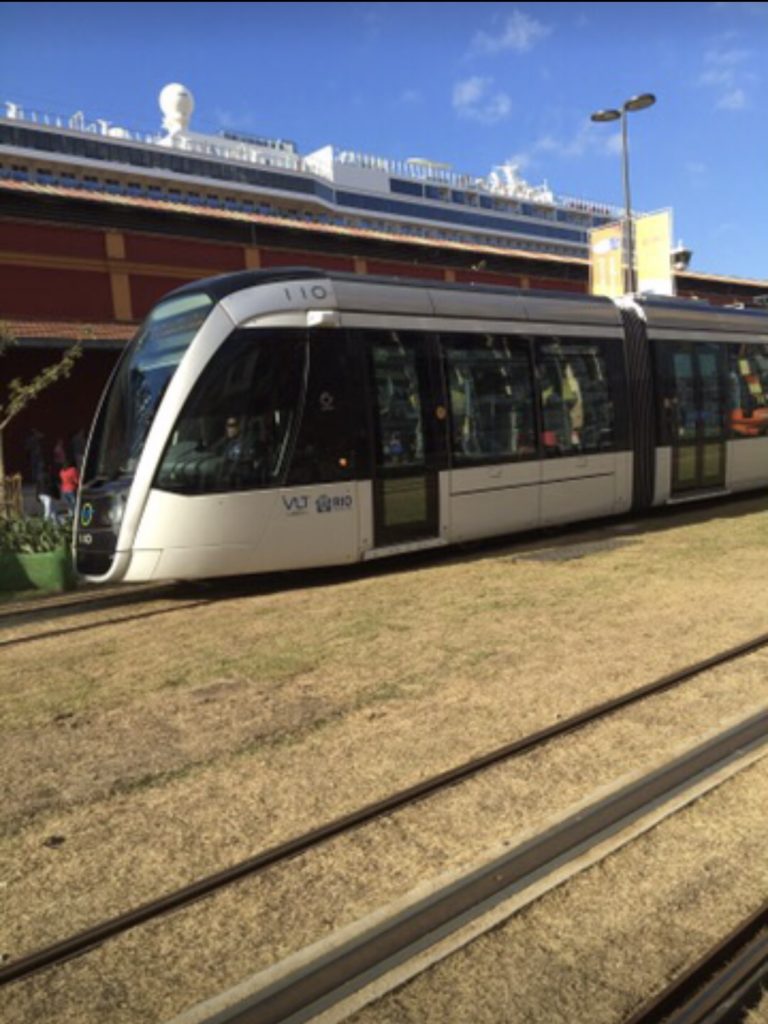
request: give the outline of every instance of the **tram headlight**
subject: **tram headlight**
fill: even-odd
[[[114,495],[107,517],[111,526],[115,529],[119,527],[123,519],[126,503],[126,498],[124,494]]]

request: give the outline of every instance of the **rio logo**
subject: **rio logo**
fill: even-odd
[[[327,495],[323,495],[316,499],[316,508],[318,513],[327,513],[352,509],[353,503],[352,495],[345,495],[332,497]]]

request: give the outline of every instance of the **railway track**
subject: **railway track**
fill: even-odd
[[[329,822],[318,828],[263,851],[230,867],[46,947],[33,952],[0,967],[0,986],[25,978],[37,971],[57,965],[144,923],[185,907],[234,883],[309,851],[332,838],[342,835],[472,777],[487,768],[532,750],[557,738],[576,731],[649,697],[663,692],[711,669],[752,653],[768,644],[768,634],[762,634],[744,643],[657,679],[618,698],[604,702],[549,727],[505,745],[486,754]]]
[[[140,584],[138,585],[123,585],[115,588],[82,590],[38,599],[16,600],[0,607],[0,629],[29,622],[46,621],[64,616],[98,610],[120,607],[142,601],[171,594],[177,589],[175,584]]]
[[[685,972],[630,1017],[626,1024],[656,1024],[662,1020],[669,1024],[739,1024],[747,1012],[755,1006],[768,988],[768,902],[743,921]]]
[[[210,599],[203,599],[191,601],[185,601],[166,608],[152,609],[116,617],[110,617],[88,622],[76,624],[60,629],[46,629],[31,634],[0,639],[0,650],[26,645],[45,640],[57,639],[106,627],[127,624],[134,622],[160,617],[184,611],[207,606],[212,603]],[[110,605],[102,605],[99,609],[88,608],[87,611],[107,609]]]
[[[171,1024],[300,1024],[318,1017],[326,1024],[341,1020],[420,973],[584,867],[584,858],[599,846],[599,853],[586,866],[614,851],[634,836],[638,821],[652,812],[654,825],[660,818],[659,804],[672,803],[672,811],[697,798],[755,756],[763,756],[768,737],[768,711],[764,711],[692,749],[657,770],[631,781],[586,807],[581,807],[533,838],[452,879],[434,886],[432,891],[364,921],[254,976],[230,991],[179,1015]],[[718,988],[718,995],[731,992],[747,979],[755,985],[755,969],[767,956],[765,935],[761,944],[751,949],[744,970],[734,971],[735,985]],[[666,1015],[655,1011],[655,1002],[646,1016],[633,1017],[631,1024],[658,1024]],[[717,949],[718,965],[735,949],[736,939],[732,938],[725,950]],[[751,923],[751,938],[765,921],[766,910]],[[695,1017],[688,1024],[703,1022],[705,1017]]]

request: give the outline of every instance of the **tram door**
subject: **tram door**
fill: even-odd
[[[723,487],[725,482],[725,381],[724,352],[720,346],[713,344],[676,344],[671,347],[673,398],[671,406],[673,463],[672,468],[672,494],[683,494],[690,491]]]
[[[376,331],[369,339],[373,409],[374,471],[374,542],[376,547],[412,542],[436,537],[439,532],[438,488],[435,401],[431,397],[428,341],[423,335],[397,331]]]

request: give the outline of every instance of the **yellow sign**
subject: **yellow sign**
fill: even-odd
[[[669,210],[659,212],[635,218],[635,245],[637,261],[637,286],[639,292],[663,295],[675,295],[675,290],[671,262],[672,216]]]
[[[590,230],[590,294],[612,297],[619,297],[624,293],[623,270],[623,222],[617,222]]]

